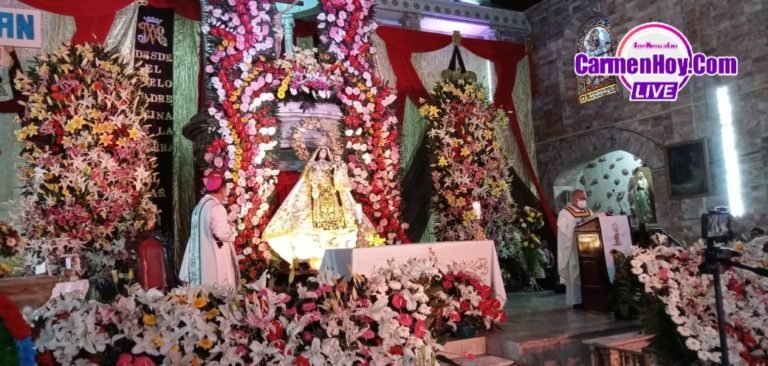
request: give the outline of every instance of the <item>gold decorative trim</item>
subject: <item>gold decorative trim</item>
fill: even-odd
[[[316,118],[309,118],[299,122],[299,123],[294,129],[292,136],[292,146],[298,158],[306,162],[312,156],[306,145],[306,138],[309,131],[318,131],[324,134],[321,143],[330,149],[335,158],[340,158],[342,154],[342,148],[339,143],[340,137],[340,133],[336,122],[330,119]]]

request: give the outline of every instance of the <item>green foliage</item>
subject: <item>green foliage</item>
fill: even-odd
[[[627,258],[623,253],[614,251],[612,254],[616,271],[611,293],[610,304],[611,309],[617,318],[630,320],[637,319],[643,306],[642,286],[637,277],[631,272],[632,266],[630,262],[631,258]]]
[[[16,347],[15,341],[1,319],[0,321],[0,365],[8,366],[13,365],[19,365],[18,353]]]

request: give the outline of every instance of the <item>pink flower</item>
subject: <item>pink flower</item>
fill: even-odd
[[[368,328],[359,336],[362,338],[368,340],[372,339],[375,337],[375,333],[369,328]]]
[[[422,338],[424,337],[426,332],[425,327],[426,329],[425,321],[420,319],[415,322],[414,329],[414,336],[419,337],[417,338]]]
[[[315,303],[313,302],[309,302],[302,304],[302,310],[306,312],[314,311],[317,307]]]
[[[156,365],[149,357],[145,356],[137,356],[133,364],[135,366],[156,366]]]
[[[398,316],[398,320],[401,325],[403,326],[410,327],[413,322],[413,318],[409,314],[403,313]]]
[[[399,292],[397,292],[392,296],[392,300],[391,301],[393,306],[397,309],[401,309],[405,307],[406,305],[406,301],[403,295]]]
[[[127,353],[122,353],[119,357],[116,364],[118,366],[132,366],[133,364],[133,359],[132,355]]]

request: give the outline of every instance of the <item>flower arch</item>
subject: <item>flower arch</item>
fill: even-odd
[[[206,159],[211,165],[225,168],[229,191],[228,202],[229,219],[237,225],[238,235],[235,244],[241,259],[240,267],[246,278],[255,279],[265,269],[271,256],[268,245],[260,241],[261,231],[269,221],[270,203],[279,172],[272,153],[278,143],[277,137],[278,121],[274,114],[278,98],[285,95],[285,81],[291,74],[274,50],[277,38],[272,25],[276,10],[269,0],[210,0],[204,8],[204,22],[203,29],[208,47],[208,64],[205,69],[209,79],[208,91],[211,98],[209,113],[218,121],[220,137],[210,145]],[[374,51],[369,39],[376,25],[370,19],[373,0],[323,0],[318,18],[321,35],[323,72],[334,73],[341,71],[343,82],[334,91],[344,110],[343,127],[344,155],[349,166],[354,197],[360,203],[380,234],[391,244],[406,240],[400,218],[401,197],[398,178],[399,158],[397,120],[388,108],[396,97],[374,72],[371,55]]]

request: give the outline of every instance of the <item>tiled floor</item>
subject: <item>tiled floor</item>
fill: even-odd
[[[515,360],[526,366],[585,365],[589,365],[589,349],[581,343],[586,339],[637,330],[640,330],[637,322],[617,321],[609,314],[598,314],[575,310],[566,306],[564,295],[560,294],[546,293],[542,294],[509,294],[505,308],[507,312],[507,320],[501,331],[487,333],[487,353],[493,355]]]

